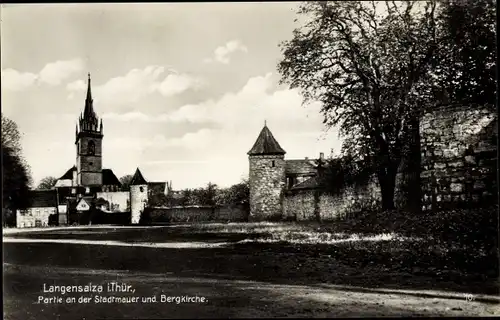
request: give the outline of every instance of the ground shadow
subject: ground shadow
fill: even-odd
[[[498,287],[493,278],[484,276],[498,262],[486,257],[482,260],[477,259],[472,262],[457,253],[449,252],[445,255],[428,251],[424,254],[417,251],[397,252],[398,261],[394,261],[390,251],[383,247],[392,243],[356,247],[348,245],[322,245],[274,243],[237,243],[223,247],[198,249],[194,248],[184,248],[180,249],[80,244],[70,244],[64,243],[4,243],[4,261],[11,264],[27,265],[73,267],[91,269],[122,270],[130,270],[165,274],[170,273],[181,276],[206,276],[222,279],[241,279],[281,284],[332,284],[374,288],[425,289],[492,294],[498,294]]]
[[[316,295],[303,295],[303,288],[278,288],[263,284],[248,282],[213,281],[201,279],[194,281],[188,278],[154,275],[143,278],[137,277],[131,272],[116,275],[112,272],[92,273],[83,273],[76,277],[74,273],[58,268],[21,268],[7,268],[4,291],[6,299],[4,303],[5,319],[53,319],[57,317],[68,319],[124,318],[131,319],[147,318],[152,319],[177,318],[233,318],[290,317],[343,317],[414,316],[440,316],[440,312],[428,310],[421,306],[417,307],[401,304],[397,297],[384,302],[380,300],[360,302],[360,295],[350,296],[341,293],[326,292],[326,296]],[[163,294],[169,296],[195,295],[207,297],[209,302],[205,304],[167,304],[163,303],[147,304],[142,303],[130,305],[124,304],[56,304],[42,305],[34,303],[44,284],[71,285],[102,284],[111,280],[122,281],[134,286],[139,296],[147,296]]]

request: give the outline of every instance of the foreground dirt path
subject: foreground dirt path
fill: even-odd
[[[384,290],[375,290],[334,286],[314,286],[280,285],[252,281],[226,280],[185,276],[181,277],[170,274],[143,273],[112,270],[92,270],[46,266],[26,266],[4,263],[4,319],[76,319],[121,318],[127,319],[144,318],[158,319],[164,318],[243,317],[343,317],[410,316],[491,316],[500,315],[498,305],[500,298],[492,296],[473,297],[473,301],[468,302],[461,293]],[[159,301],[154,303],[109,304],[91,302],[86,304],[38,304],[37,300],[40,295],[50,297],[54,294],[43,292],[43,286],[58,285],[84,285],[89,284],[106,286],[113,281],[125,283],[132,286],[135,290],[134,294],[118,293],[94,293],[84,294],[68,293],[63,297],[84,295],[119,296],[162,296],[203,296],[208,300],[204,303],[163,303]]]

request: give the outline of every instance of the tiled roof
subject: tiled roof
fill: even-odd
[[[57,205],[57,195],[56,190],[34,190],[29,192],[29,198],[31,202],[30,208],[31,207],[56,207]]]
[[[98,198],[95,203],[96,203],[97,206],[105,205],[109,204],[109,202],[103,198]]]
[[[72,180],[73,178],[73,171],[77,170],[76,167],[76,166],[71,167],[73,168],[68,169],[66,173],[58,179],[61,180]]]
[[[296,159],[292,160],[285,160],[285,170],[286,174],[316,174],[317,171],[316,166],[315,160],[310,160],[302,159],[294,160]]]
[[[102,179],[103,185],[112,185],[121,186],[121,183],[114,173],[111,169],[102,169]],[[72,168],[68,169],[68,170],[64,175],[59,178],[59,180],[72,180],[73,178],[73,171],[77,170],[75,165]]]
[[[276,140],[267,126],[264,126],[259,135],[255,143],[251,149],[248,153],[248,155],[263,155],[283,154],[287,153],[284,151]]]
[[[111,169],[102,169],[102,179],[103,185],[110,185],[121,186],[121,184],[119,180],[116,176]]]
[[[139,169],[140,168],[137,168],[135,173],[130,183],[130,185],[143,185],[147,184],[147,183]]]
[[[311,189],[315,189],[320,187],[319,179],[317,176],[306,180],[292,187],[290,190],[300,190]]]

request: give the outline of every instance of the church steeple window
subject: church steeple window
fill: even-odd
[[[88,148],[87,146],[88,150],[87,151],[88,155],[95,155],[95,144],[92,140],[88,142]]]

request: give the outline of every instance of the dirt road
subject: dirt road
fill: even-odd
[[[200,238],[191,249],[187,240],[181,246],[174,245],[179,241],[165,241],[157,248],[151,248],[152,244],[138,246],[116,242],[110,245],[100,242],[92,243],[90,239],[78,244],[77,239],[47,240],[48,236],[40,244],[33,238],[4,238],[4,318],[13,320],[42,319],[129,319],[275,317],[371,317],[396,316],[500,316],[500,297],[490,294],[472,293],[468,291],[433,289],[432,278],[412,278],[412,282],[428,285],[418,287],[389,285],[391,274],[385,274],[387,285],[369,285],[368,274],[349,275],[349,281],[340,279],[342,272],[335,273],[335,266],[321,266],[320,261],[310,258],[308,263],[316,265],[317,269],[306,267],[303,256],[298,261],[295,254],[265,254],[259,249],[252,255],[230,247],[214,246],[214,242],[207,241],[207,248],[200,247]],[[56,286],[87,286],[103,287],[102,292],[48,292]],[[138,297],[135,303],[105,303],[97,297]],[[134,292],[109,292],[108,287],[113,281],[133,287]],[[320,271],[324,274],[328,269],[334,276],[319,278],[314,274]],[[204,302],[190,302],[186,297],[204,297]],[[103,238],[102,234],[95,228],[93,238]],[[284,275],[298,278],[286,280]],[[89,300],[77,302],[82,296]],[[297,260],[303,268],[299,269]]]

